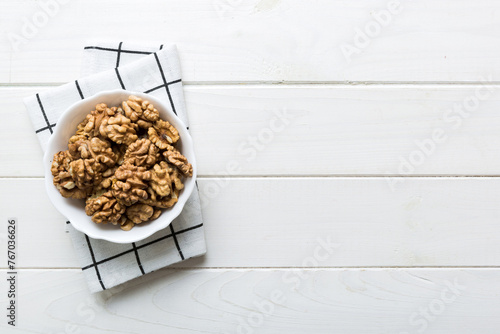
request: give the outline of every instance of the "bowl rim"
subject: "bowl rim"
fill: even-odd
[[[188,150],[191,154],[190,162],[193,167],[193,176],[189,178],[191,182],[186,182],[176,204],[168,209],[171,219],[167,219],[168,222],[161,224],[156,224],[158,228],[151,228],[150,231],[135,237],[133,231],[121,231],[125,233],[119,238],[114,237],[105,233],[97,233],[85,230],[84,224],[71,224],[75,229],[94,239],[104,240],[115,243],[123,244],[135,242],[142,240],[161,230],[166,228],[179,216],[192,193],[196,183],[197,169],[192,138],[189,133],[185,124],[171,109],[168,105],[155,97],[144,93],[120,89],[101,91],[96,94],[76,102],[67,108],[60,116],[54,129],[54,133],[49,137],[43,159],[45,174],[45,184],[46,192],[53,206],[66,218],[71,221],[70,217],[68,217],[69,209],[66,205],[60,205],[60,199],[56,199],[53,191],[49,191],[50,188],[55,188],[53,184],[53,176],[51,172],[51,167],[53,156],[56,153],[54,147],[57,140],[61,140],[62,133],[64,126],[59,126],[71,122],[71,115],[85,104],[90,103],[95,100],[96,105],[101,100],[112,95],[120,94],[123,95],[134,95],[146,99],[154,104],[157,108],[160,107],[168,114],[168,122],[173,119],[182,141],[183,150]],[[63,198],[58,191],[57,195]],[[89,218],[89,222],[93,223]]]

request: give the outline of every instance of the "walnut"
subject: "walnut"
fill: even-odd
[[[149,220],[153,214],[154,210],[152,206],[145,204],[138,203],[131,206],[127,207],[126,211],[126,215],[130,220],[136,224],[140,224],[141,223]]]
[[[157,195],[155,191],[150,188],[146,189],[149,195],[149,198],[140,200],[141,203],[150,205],[151,206],[161,208],[169,208],[173,206],[178,200],[178,198],[179,190],[174,188],[173,191],[171,191],[169,196],[162,197]]]
[[[150,187],[146,189],[149,196],[147,199],[141,199],[139,202],[160,208],[168,208],[172,206],[177,202],[179,193],[185,187],[181,180],[182,176],[175,167],[170,167],[164,160],[158,164],[155,165],[151,171],[151,178]]]
[[[170,194],[172,181],[170,177],[168,164],[164,161],[162,161],[158,164],[154,165],[153,169],[151,172],[151,188],[155,191],[157,195],[162,196],[166,196]]]
[[[74,143],[79,140],[86,140],[91,138],[100,134],[100,127],[104,119],[109,117],[115,115],[117,109],[116,107],[108,108],[106,104],[103,103],[96,105],[95,110],[91,111],[81,123],[77,126],[77,130],[75,135],[70,138],[69,143]]]
[[[153,126],[153,123],[145,121],[141,119],[140,118],[137,122],[137,123],[139,127],[144,129],[148,129]]]
[[[86,126],[88,122],[88,118],[87,118],[77,126],[77,130],[75,134],[69,139],[68,144],[71,144],[76,142],[80,140],[87,140],[91,137],[90,133],[85,130]]]
[[[127,207],[125,215],[126,219],[122,218],[122,222],[121,227],[125,230],[130,230],[135,224],[139,224],[143,222],[155,220],[161,215],[162,211],[161,209],[156,209],[151,206],[146,204],[142,204],[138,203],[131,206]]]
[[[68,144],[69,152],[73,159],[94,159],[96,162],[101,163],[108,167],[112,167],[116,164],[118,160],[118,155],[112,150],[110,142],[102,140],[96,137],[89,140],[79,140],[73,143]],[[106,169],[106,167],[101,167],[98,171]]]
[[[115,154],[117,158],[117,162],[115,162],[119,165],[122,165],[124,161],[124,157],[128,147],[129,146],[124,144],[120,145],[117,144],[112,146],[113,151]]]
[[[93,193],[96,193],[102,191],[110,190],[112,185],[116,180],[115,173],[118,166],[117,166],[110,168],[103,172],[102,175],[102,179],[99,184],[96,185],[93,190]]]
[[[70,156],[68,151],[60,151],[54,155],[51,167],[51,172],[54,176],[60,172],[67,169],[68,166],[71,161],[71,156]]]
[[[124,157],[124,161],[132,164],[138,166],[150,167],[157,161],[160,156],[159,153],[159,149],[148,139],[139,139],[130,145],[128,147]]]
[[[92,155],[96,161],[109,167],[113,167],[117,163],[118,159],[118,155],[115,153],[111,147],[111,143],[102,140],[96,137],[90,140],[90,150]]]
[[[148,193],[144,190],[148,187],[145,181],[151,180],[151,172],[147,171],[145,167],[139,167],[126,163],[117,169],[115,173],[116,181],[112,186],[113,195],[122,203],[128,206],[134,204],[140,199],[144,200],[148,198]]]
[[[70,162],[69,165],[68,171],[74,181],[76,186],[81,189],[91,188],[95,184],[99,184],[102,178],[102,174],[98,172],[98,165],[94,159],[78,159]]]
[[[153,126],[148,129],[148,135],[150,140],[157,146],[162,150],[170,148],[172,144],[176,143],[179,139],[179,135],[177,129],[173,126],[167,121],[164,121],[160,119]]]
[[[185,176],[192,176],[193,172],[192,165],[188,162],[186,157],[182,155],[179,151],[178,151],[174,149],[172,150],[168,150],[163,152],[163,154],[167,161],[171,163],[177,167]]]
[[[184,184],[182,183],[181,176],[176,168],[170,168],[169,170],[170,178],[172,182],[173,188],[178,189],[176,190],[181,190],[184,188]]]
[[[99,196],[94,196],[87,199],[86,204],[85,211],[87,215],[92,216],[91,220],[97,223],[110,223],[117,224],[126,209],[126,207],[116,200],[113,196],[111,191],[108,191]]]
[[[176,189],[174,189],[170,196],[168,196],[157,201],[155,206],[161,208],[167,208],[171,207],[178,201],[178,197],[179,191]]]
[[[120,219],[118,223],[119,223],[120,227],[122,230],[127,231],[131,230],[134,226],[135,225],[131,220],[126,217],[126,215],[123,215]]]
[[[155,122],[159,120],[159,113],[157,109],[148,101],[143,101],[141,105],[141,106],[143,110],[142,120],[143,120],[147,122]]]
[[[173,206],[178,200],[178,198],[176,194],[175,197],[166,196],[165,198],[154,200],[151,199],[143,200],[140,202],[146,204],[160,208],[169,208]]]
[[[69,172],[77,187],[82,189],[90,187],[100,184],[102,179],[102,172],[106,171],[109,167],[113,167],[116,163],[117,159],[117,155],[114,153],[110,143],[102,140],[96,137],[94,137],[89,140],[79,140],[73,143],[68,144],[69,154],[73,160],[69,164],[68,172]]]
[[[161,209],[154,209],[154,213],[153,214],[150,218],[149,220],[152,221],[157,219],[161,215],[162,211]]]
[[[97,107],[87,116],[88,122],[84,130],[88,132],[97,137],[100,133],[100,128],[103,122],[110,117],[115,115],[117,109],[116,107],[108,108],[106,104],[102,103],[95,106]]]
[[[159,113],[149,101],[145,100],[135,96],[129,96],[128,100],[122,102],[122,107],[126,116],[132,121],[137,123],[140,127],[149,128],[155,122],[159,119]]]
[[[87,159],[92,158],[89,147],[91,143],[87,140],[77,140],[72,143],[68,144],[68,151],[71,156],[72,159],[80,159],[82,158]]]
[[[184,187],[181,179],[182,177],[176,168],[169,167],[166,162],[163,161],[155,165],[151,171],[151,179],[150,186],[147,190],[149,198],[145,200],[140,200],[140,202],[146,204],[162,208],[167,208],[173,206],[177,201],[179,193]]]
[[[85,198],[88,194],[90,190],[88,189],[81,189],[77,187],[69,171],[69,165],[72,161],[68,151],[60,151],[54,155],[53,161],[51,167],[51,172],[54,177],[53,179],[53,183],[59,191],[63,197],[68,198],[81,199]]]
[[[132,123],[130,119],[119,113],[115,114],[117,115],[108,118],[104,118],[100,126],[100,134],[104,137],[106,137],[118,144],[125,144],[129,145],[133,142],[138,138],[136,131],[138,128],[137,124]]]

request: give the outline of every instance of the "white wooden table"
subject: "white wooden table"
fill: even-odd
[[[0,2],[0,110],[1,120],[0,177],[0,306],[4,310],[7,304],[7,217],[18,217],[18,320],[16,330],[6,324],[5,310],[0,313],[0,332],[45,333],[498,333],[500,329],[500,81],[500,2],[492,0],[402,0],[398,8],[388,0],[339,1],[259,0],[134,1],[130,0],[59,0],[61,5],[40,7],[49,0],[4,0]],[[122,40],[154,40],[177,43],[184,73],[186,99],[199,167],[208,249],[207,255],[146,276],[101,294],[90,295],[59,213],[51,206],[43,188],[41,152],[21,98],[78,78],[82,47],[95,38]],[[14,51],[13,34],[24,38]],[[30,32],[28,24],[39,25]]]

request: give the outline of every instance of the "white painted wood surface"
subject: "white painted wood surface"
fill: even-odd
[[[337,267],[500,266],[500,234],[498,233],[500,182],[499,178],[402,178],[393,192],[384,178],[236,178],[226,179],[200,178],[199,183],[206,226],[207,253],[204,257],[190,260],[175,267]],[[18,216],[20,228],[19,237],[21,241],[19,263],[20,268],[77,268],[79,263],[72,250],[71,243],[62,226],[65,220],[52,206],[46,197],[42,179],[0,179],[0,187],[8,196],[0,203],[3,217]],[[308,260],[317,253],[322,260],[315,265]],[[0,259],[0,267],[5,268],[6,260],[2,251]],[[24,210],[27,203],[22,198],[30,194],[29,210]]]
[[[186,86],[186,96],[192,134],[194,139],[200,175],[208,176],[227,175],[289,175],[412,175],[498,175],[500,171],[500,115],[497,108],[500,103],[500,85],[487,86],[463,85],[373,85],[367,86],[305,85],[207,86]],[[43,176],[41,152],[21,98],[48,87],[0,87],[0,99],[5,107],[0,110],[1,119],[9,119],[0,135],[3,143],[16,137],[16,145],[3,145],[0,149],[0,156],[5,162],[0,169],[1,176]],[[475,97],[478,86],[488,96],[469,112],[462,106]],[[417,152],[425,152],[425,159],[411,169],[409,165]],[[436,129],[443,130],[443,140],[429,144]],[[233,162],[239,167],[235,170],[228,169],[227,165]],[[463,114],[453,108],[460,105]],[[218,153],[214,157],[214,146]]]
[[[500,66],[495,61],[500,51],[500,21],[498,17],[500,2],[492,0],[440,0],[401,0],[399,13],[391,15],[389,22],[365,42],[358,42],[360,52],[349,63],[340,49],[343,44],[354,44],[357,29],[367,30],[380,10],[386,10],[390,0],[316,0],[312,2],[297,0],[198,0],[183,4],[177,0],[154,0],[139,6],[136,1],[64,0],[65,4],[56,11],[53,18],[40,27],[28,43],[20,45],[19,52],[14,52],[7,37],[0,41],[0,60],[3,65],[0,71],[0,83],[28,83],[65,82],[78,77],[80,51],[87,40],[107,38],[116,39],[135,39],[168,40],[177,43],[180,50],[184,77],[187,82],[279,82],[283,81],[316,82],[376,81],[433,82],[479,81],[481,75],[492,74],[499,80]],[[18,34],[23,30],[23,16],[29,20],[41,10],[36,0],[7,0],[0,3],[0,31]],[[141,9],[144,20],[127,19],[127,24],[123,24],[123,18],[134,14]],[[119,9],[121,15],[108,15]],[[107,29],[103,37],[103,21]]]
[[[357,29],[367,29],[388,7],[390,0],[329,1],[269,0],[180,0],[122,1],[74,0],[53,10],[54,15],[15,51],[9,40],[38,15],[47,1],[7,0],[0,2],[0,114],[3,121],[0,136],[0,277],[6,277],[6,218],[14,216],[19,218],[19,326],[14,330],[0,320],[0,333],[412,333],[499,333],[500,300],[500,72],[500,2],[492,0],[401,0],[401,10],[348,61],[340,49],[357,38]],[[186,99],[199,167],[208,255],[138,279],[101,294],[89,295],[68,236],[64,233],[64,218],[51,206],[43,190],[41,153],[21,98],[79,77],[81,48],[94,38],[139,40],[145,38],[178,44],[184,75]],[[0,307],[6,303],[6,278],[0,279]],[[284,299],[271,305],[273,293],[282,293]],[[454,296],[450,281],[460,287]],[[228,163],[239,167],[229,171]]]
[[[162,270],[98,295],[89,295],[79,270],[22,270],[18,276],[23,285],[19,301],[19,332],[30,333],[244,333],[364,333],[368,334],[389,333],[496,333],[500,325],[499,311],[500,277],[498,270],[480,269],[370,269],[332,269],[298,270],[291,269],[255,270],[210,269],[200,270]],[[2,322],[0,332],[11,333]],[[0,302],[6,301],[2,294]]]

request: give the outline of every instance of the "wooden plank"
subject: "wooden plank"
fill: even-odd
[[[392,190],[384,178],[243,178],[221,179],[201,178],[199,183],[202,200],[208,250],[206,256],[187,261],[178,266],[187,267],[309,267],[468,266],[500,266],[500,231],[498,203],[500,196],[500,178],[405,178]],[[79,264],[68,236],[64,231],[64,219],[50,204],[45,193],[42,179],[0,179],[1,194],[0,209],[2,220],[0,230],[5,236],[7,217],[18,217],[19,268],[78,268]],[[0,264],[4,269],[7,262],[4,252],[0,252]],[[4,237],[0,249],[6,249]]]
[[[453,333],[457,334],[482,333],[495,333],[500,325],[500,271],[496,269],[445,269],[375,269],[295,270],[291,269],[271,270],[238,270],[213,269],[201,270],[159,271],[100,294],[89,295],[81,270],[21,270],[18,279],[18,325],[16,333],[157,333],[161,332],[178,333],[331,333],[333,329],[346,333]],[[5,319],[0,324],[1,333],[10,331]],[[2,293],[0,299],[1,305],[7,305],[6,294]],[[5,292],[6,281],[2,279],[0,285]],[[3,277],[6,271],[0,271]]]
[[[0,131],[0,142],[3,144],[0,146],[1,176],[44,176],[42,161],[43,154],[30,119],[22,101],[22,98],[47,88],[38,87],[32,88],[5,87],[0,89],[0,115],[5,121],[2,125],[2,131]]]
[[[423,86],[405,85],[342,86],[322,85],[298,85],[288,86],[265,85],[261,86],[187,86],[185,90],[192,134],[194,141],[200,175],[387,175],[498,175],[500,168],[500,118],[497,110],[500,99],[500,86],[485,87],[476,85],[427,85]],[[6,121],[0,134],[0,155],[1,159],[0,176],[43,176],[42,155],[21,98],[48,87],[11,87],[0,89],[0,116]],[[477,106],[469,108],[470,99],[476,99],[477,89],[487,97],[478,101]],[[442,131],[441,140],[434,138],[435,131]]]
[[[46,21],[40,0],[3,0],[0,5],[0,30],[6,34],[0,43],[0,83],[36,83],[63,82],[76,79],[79,74],[82,47],[92,39],[102,39],[102,23],[106,22],[106,39],[153,40],[178,44],[185,80],[189,82],[322,82],[374,81],[433,82],[479,81],[479,75],[492,74],[496,78],[500,77],[500,63],[497,56],[500,51],[500,22],[496,14],[500,8],[500,2],[493,0],[476,0],[402,1],[400,7],[384,17],[391,1],[377,0],[342,1],[322,0],[313,2],[297,0],[220,0],[206,1],[158,0],[148,1],[148,7],[140,9],[149,22],[154,22],[154,28],[140,20],[128,19],[125,25],[123,15],[109,16],[118,6],[123,14],[137,11],[137,1],[57,0],[66,4],[48,11],[52,16]],[[9,39],[17,41],[22,38],[27,42],[14,42],[19,51],[15,51]]]

